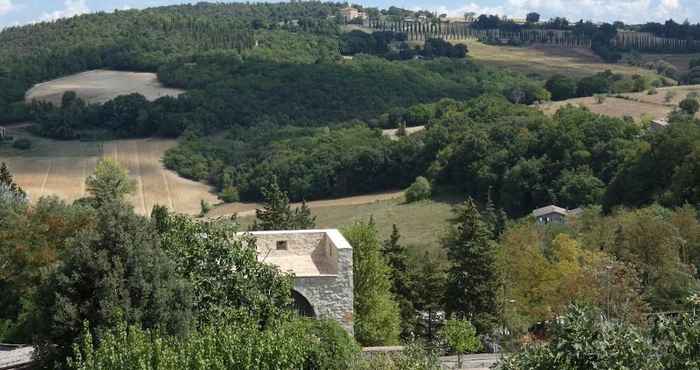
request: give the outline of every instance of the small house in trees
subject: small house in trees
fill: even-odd
[[[334,319],[352,335],[353,331],[353,251],[351,246],[337,229],[323,230],[263,231],[250,233],[256,238],[257,255],[260,261],[277,266],[281,271],[293,273],[295,277],[292,295],[294,307],[300,314],[308,317]]]
[[[668,127],[669,123],[667,120],[661,119],[656,119],[651,122],[649,128],[650,131],[658,131]]]
[[[568,210],[554,205],[550,205],[548,206],[537,209],[532,212],[532,216],[536,219],[537,223],[542,224],[556,223],[563,224],[566,222],[567,218],[577,216],[583,211],[580,207],[572,210]]]

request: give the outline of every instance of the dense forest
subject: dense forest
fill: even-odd
[[[320,34],[336,34],[338,30],[336,23],[324,20],[339,8],[341,4],[310,2],[299,2],[291,4],[214,4],[206,3],[94,14],[25,26],[7,28],[0,32],[0,43],[4,46],[0,52],[0,121],[9,121],[26,115],[19,105],[12,104],[23,99],[25,91],[35,83],[62,76],[91,69],[106,68],[122,70],[155,71],[162,65],[182,57],[213,50],[247,50],[270,41],[266,31],[279,29],[289,33]],[[299,42],[277,42],[274,47],[295,48]]]

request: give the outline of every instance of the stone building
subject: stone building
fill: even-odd
[[[346,6],[340,10],[340,14],[344,19],[347,22],[351,21],[357,18],[361,19],[365,19],[365,13],[361,11],[356,8],[350,6]]]
[[[572,210],[568,210],[554,205],[551,205],[537,209],[532,212],[532,216],[535,217],[536,221],[541,224],[556,223],[564,224],[567,218],[579,215],[582,211],[582,209],[578,208]]]
[[[338,230],[330,229],[328,230],[265,231],[251,233],[257,240],[257,253],[260,261],[278,266],[282,271],[295,273],[293,296],[295,308],[302,314],[310,317],[334,319],[349,332],[353,334],[353,251],[351,246]]]

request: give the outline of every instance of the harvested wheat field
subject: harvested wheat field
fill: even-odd
[[[487,45],[476,41],[466,41],[470,56],[475,60],[486,65],[508,68],[526,74],[535,74],[545,78],[558,74],[562,74],[578,78],[609,70],[616,73],[650,75],[655,75],[655,72],[647,69],[620,64],[612,64],[603,62],[600,58],[589,49],[569,48],[563,48],[545,45],[525,47]]]
[[[88,103],[103,103],[121,95],[126,95],[134,93],[139,93],[147,99],[152,101],[164,96],[176,96],[185,92],[182,90],[164,87],[158,80],[155,73],[126,72],[105,70],[93,70],[37,84],[28,91],[24,99],[28,102],[35,100],[42,101],[60,105],[64,93],[68,91],[74,91]]]
[[[31,136],[23,132],[16,131],[11,133],[17,137],[30,137],[34,145],[33,150],[20,152],[10,148],[0,148],[0,161],[7,163],[18,184],[24,188],[33,201],[43,196],[55,195],[68,201],[72,201],[85,196],[85,178],[92,173],[100,157],[110,157],[116,159],[129,170],[130,175],[136,182],[136,191],[131,197],[131,201],[137,213],[147,215],[155,204],[165,205],[178,213],[199,214],[201,200],[216,204],[217,198],[207,185],[182,178],[175,173],[164,168],[160,160],[166,150],[176,145],[176,140],[150,139],[116,140],[102,143],[71,141],[55,141]]]
[[[538,106],[545,114],[552,115],[556,113],[560,108],[569,104],[584,107],[595,113],[621,118],[627,116],[631,117],[637,121],[657,119],[665,119],[689,93],[696,93],[700,94],[700,85],[688,85],[684,86],[676,86],[656,89],[652,95],[648,91],[636,93],[618,94],[619,97],[611,96],[605,97],[601,103],[594,97],[576,98],[563,101],[543,103]]]

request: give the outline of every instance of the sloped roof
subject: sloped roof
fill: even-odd
[[[566,216],[568,212],[566,209],[553,205],[548,205],[550,206],[542,207],[531,212],[534,217],[538,217],[543,216],[548,214],[557,213]]]

